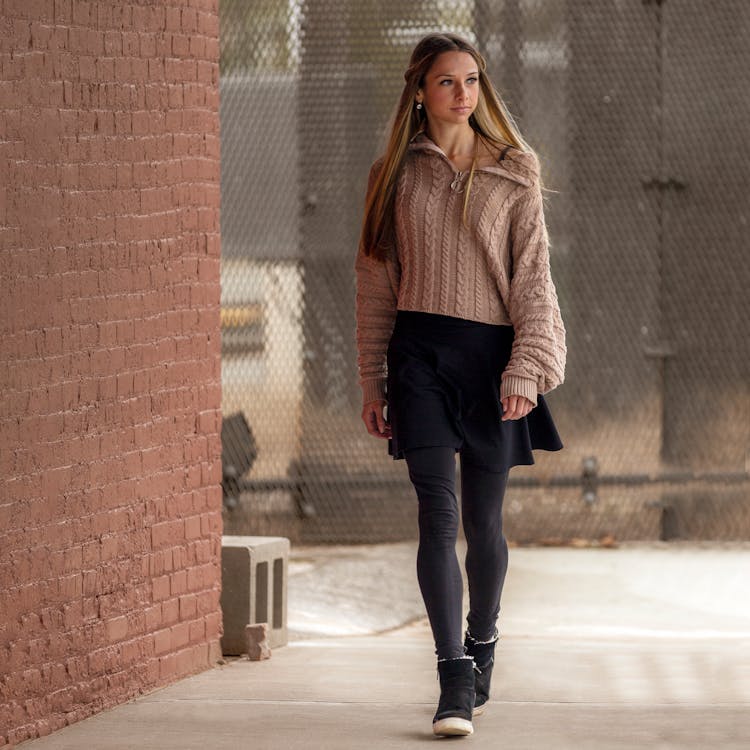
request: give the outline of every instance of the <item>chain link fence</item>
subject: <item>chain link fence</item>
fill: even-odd
[[[368,168],[382,150],[410,51],[423,33],[451,30],[475,42],[488,60],[489,74],[543,164],[553,273],[568,334],[567,382],[547,397],[566,448],[558,453],[535,452],[536,466],[513,468],[504,512],[508,537],[520,543],[596,539],[750,538],[750,256],[748,245],[750,154],[745,145],[749,130],[750,6],[741,0],[707,3],[696,0],[494,0],[400,3],[392,0],[221,0],[222,303],[225,523],[227,533],[279,533],[301,542],[373,542],[417,537],[416,500],[404,463],[388,457],[385,442],[368,436],[361,421],[354,334],[354,263]]]

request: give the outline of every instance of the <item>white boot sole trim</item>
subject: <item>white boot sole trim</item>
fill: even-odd
[[[448,717],[439,720],[433,723],[433,733],[437,735],[469,735],[473,733],[473,726],[471,721],[457,717]]]

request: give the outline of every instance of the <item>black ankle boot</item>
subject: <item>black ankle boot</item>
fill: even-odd
[[[439,660],[437,666],[441,692],[438,707],[433,720],[433,732],[437,735],[467,735],[473,733],[473,726],[471,721],[475,696],[474,660],[467,656],[451,659]]]
[[[495,647],[499,636],[497,629],[491,641],[483,642],[475,640],[467,630],[463,646],[466,654],[473,657],[476,666],[474,715],[478,715],[483,712],[489,697],[491,678],[494,660]]]

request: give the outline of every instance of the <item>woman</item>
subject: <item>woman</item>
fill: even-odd
[[[563,447],[543,395],[563,382],[566,353],[565,332],[550,271],[538,159],[522,137],[487,76],[484,58],[471,43],[453,34],[429,34],[419,42],[412,53],[387,149],[370,169],[360,243],[355,264],[358,365],[363,398],[362,417],[370,434],[388,440],[389,454],[405,461],[418,498],[419,541],[416,572],[434,637],[441,691],[432,731],[440,735],[473,733],[472,716],[482,712],[487,701],[498,633],[496,623],[509,554],[502,528],[502,503],[510,467],[534,463],[532,449],[558,450]],[[455,452],[461,461],[461,517],[467,542],[466,570],[470,595],[466,634],[461,633],[463,581],[455,549],[459,520],[455,489]]]

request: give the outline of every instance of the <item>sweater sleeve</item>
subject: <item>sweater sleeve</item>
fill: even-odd
[[[550,269],[548,236],[544,216],[540,180],[535,179],[511,208],[510,227],[512,262],[512,276],[510,283],[509,313],[515,332],[510,359],[501,377],[501,398],[511,395],[523,395],[537,405],[537,393],[545,394],[563,382],[566,358],[566,334]]]
[[[355,262],[356,284],[355,308],[357,357],[360,386],[362,390],[363,404],[379,399],[385,399],[387,367],[386,357],[388,345],[395,324],[400,276],[400,266],[395,248],[391,251],[384,263],[366,255],[360,245]],[[379,159],[371,167],[368,180],[368,194],[383,160]]]

